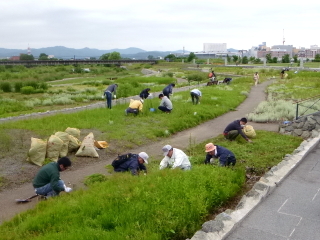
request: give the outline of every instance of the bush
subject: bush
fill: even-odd
[[[205,79],[203,75],[194,73],[195,74],[189,74],[187,77],[189,83],[192,81],[197,81],[199,82]]]
[[[24,94],[31,94],[35,92],[35,88],[31,86],[24,86],[26,87],[22,87],[20,90],[21,93]]]
[[[23,87],[23,83],[21,82],[15,82],[14,86],[15,92],[18,92],[16,93],[20,92],[21,88]]]
[[[4,92],[11,92],[12,91],[11,84],[8,82],[4,82],[0,84],[0,89]]]

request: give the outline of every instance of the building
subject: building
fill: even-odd
[[[210,53],[208,52],[214,53],[225,52],[223,53],[227,52],[227,44],[225,43],[204,43],[203,46],[203,52],[206,53]]]

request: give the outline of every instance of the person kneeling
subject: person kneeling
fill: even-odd
[[[171,113],[171,112],[173,108],[173,106],[171,100],[167,97],[163,95],[165,94],[159,94],[159,99],[161,99],[160,106],[157,108],[160,110],[167,113]]]
[[[205,145],[205,152],[207,153],[206,158],[204,162],[206,164],[211,163],[211,159],[214,158],[218,158],[219,160],[219,165],[222,166],[227,166],[232,165],[233,167],[236,163],[236,159],[234,153],[229,150],[228,149],[221,146],[215,145],[213,143],[209,143]]]
[[[141,100],[137,100],[131,99],[130,102],[129,106],[125,111],[126,116],[128,113],[132,113],[136,115],[141,111],[142,111],[143,107],[144,100],[140,99]]]
[[[60,179],[60,172],[65,170],[69,167],[71,166],[71,162],[69,158],[67,157],[62,157],[56,162],[52,162],[47,164],[41,168],[35,177],[33,181],[33,186],[35,190],[36,194],[43,195],[41,196],[46,196],[47,198],[52,197],[59,195],[62,191],[68,192],[72,191],[72,189],[68,187],[65,186],[64,181]]]
[[[148,164],[148,158],[149,158],[148,154],[144,152],[140,152],[139,154],[130,154],[132,153],[125,154],[120,156],[112,162],[112,166],[114,167],[114,171],[117,172],[122,172],[131,171],[132,175],[138,175],[140,171],[144,171],[145,176],[147,172],[147,169],[144,163]]]

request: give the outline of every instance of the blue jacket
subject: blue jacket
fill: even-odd
[[[233,163],[233,166],[236,162],[236,159],[234,153],[229,150],[228,149],[221,146],[215,145],[216,147],[216,152],[217,154],[213,156],[208,153],[206,156],[205,163],[206,164],[210,163],[210,159],[214,157],[215,158],[219,158],[219,162],[221,166],[226,166],[230,164],[231,163]]]
[[[164,88],[163,91],[164,95],[166,92],[168,94],[172,94],[173,84],[170,84]]]
[[[140,164],[138,160],[138,155],[136,154],[132,154],[132,156],[125,162],[121,164],[121,165],[114,169],[115,172],[120,172],[131,171],[132,175],[137,175],[139,170],[142,170],[147,171],[146,167],[144,164]]]

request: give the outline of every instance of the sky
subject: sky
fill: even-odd
[[[273,0],[265,1],[247,0],[240,1],[192,0],[133,0],[111,1],[91,0],[40,0],[12,0],[0,2],[0,48],[16,49],[41,48],[59,46],[78,49],[87,48],[104,50],[117,49],[125,49],[131,47],[140,48],[147,51],[174,51],[183,49],[194,52],[203,51],[203,43],[226,43],[228,48],[242,49],[246,50],[266,42],[267,46],[282,45],[285,38],[285,45],[292,45],[297,48],[302,47],[310,48],[311,44],[320,46],[319,21],[320,1],[312,0]]]

